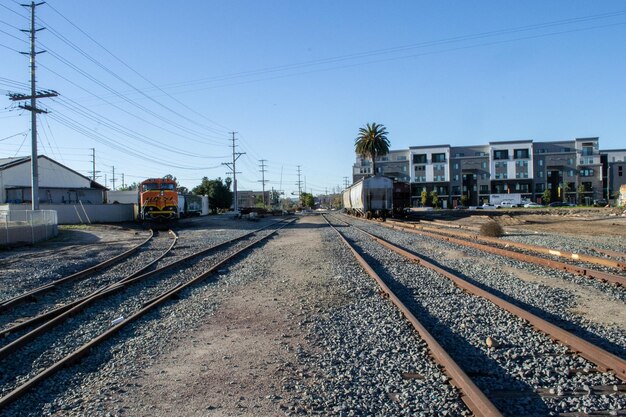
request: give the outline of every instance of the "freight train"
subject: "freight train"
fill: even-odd
[[[410,198],[411,192],[409,184],[391,179],[383,176],[375,176],[360,180],[344,190],[342,197],[344,208],[348,214],[360,217],[373,218],[385,218],[389,216],[400,217],[404,216],[404,209],[410,207]]]
[[[168,222],[179,218],[179,201],[176,189],[176,182],[170,179],[156,178],[152,178],[144,181],[139,185],[140,218],[145,221]]]

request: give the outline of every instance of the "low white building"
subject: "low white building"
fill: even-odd
[[[75,171],[43,155],[38,157],[39,183],[39,197],[40,203],[51,204],[103,204],[106,187]],[[23,204],[32,202],[31,181],[31,171],[30,156],[24,157],[0,158],[0,203]]]

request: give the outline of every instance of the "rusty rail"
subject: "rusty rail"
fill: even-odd
[[[406,258],[417,262],[421,265],[432,270],[453,281],[455,285],[471,294],[487,299],[499,307],[525,320],[536,329],[548,335],[552,338],[560,342],[571,350],[595,364],[603,371],[613,371],[618,379],[626,382],[626,361],[583,339],[567,331],[562,329],[535,315],[486,291],[408,251],[393,244],[356,226],[350,225],[365,234],[385,247]]]
[[[37,295],[48,291],[64,283],[86,277],[112,264],[128,257],[139,250],[144,245],[150,241],[153,237],[153,230],[150,230],[150,235],[142,242],[130,249],[122,253],[100,263],[96,265],[62,278],[36,288],[24,293],[0,302],[0,312],[1,312],[14,305],[24,301]]]
[[[363,269],[375,280],[383,293],[402,313],[411,324],[428,346],[431,353],[436,361],[444,368],[444,372],[451,378],[452,384],[459,388],[462,394],[461,399],[476,416],[492,417],[501,416],[501,414],[497,409],[479,388],[475,385],[471,379],[445,351],[435,339],[391,290],[380,277],[336,228],[324,217],[328,224],[339,236],[343,243],[347,246]]]
[[[19,386],[0,399],[0,409],[4,407],[17,399],[29,390],[64,367],[68,366],[75,363],[83,357],[89,354],[92,348],[111,337],[128,324],[137,320],[153,309],[157,307],[176,295],[184,289],[201,281],[215,272],[222,266],[243,252],[254,246],[273,235],[279,230],[292,223],[295,220],[291,220],[267,235],[257,239],[229,256],[201,274],[184,283],[178,283],[168,290],[144,304],[144,307],[132,314],[122,321],[66,356]],[[259,230],[270,226],[269,225]]]
[[[446,235],[423,230],[417,225],[412,226],[406,225],[396,222],[379,223],[387,228],[394,228],[398,227],[404,230],[414,233],[434,238],[440,240],[478,249],[482,251],[488,252],[514,259],[576,274],[582,276],[619,285],[626,286],[626,277],[594,270],[544,258],[483,244],[454,237],[447,234]]]
[[[419,225],[415,227],[422,230],[454,236],[461,236],[465,238],[495,244],[501,246],[505,245],[509,247],[513,247],[529,251],[585,262],[612,268],[626,269],[626,262],[603,258],[591,255],[577,253],[561,250],[555,250],[541,246],[512,241],[508,240],[504,241],[500,239],[481,235],[474,233],[456,230],[455,231]],[[402,226],[403,222],[390,221],[390,223]]]

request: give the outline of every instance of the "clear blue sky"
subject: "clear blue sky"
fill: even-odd
[[[219,164],[230,161],[229,130],[237,131],[238,151],[247,153],[238,160],[239,189],[260,189],[259,159],[267,160],[267,187],[281,188],[288,194],[297,189],[297,165],[301,165],[302,180],[315,195],[342,185],[354,162],[354,139],[360,126],[373,121],[387,126],[392,149],[434,144],[469,145],[501,140],[529,139],[547,141],[599,135],[602,149],[625,148],[626,3],[622,1],[339,1],[335,0],[285,1],[89,1],[52,0],[36,9],[40,24],[49,28],[37,33],[41,48],[49,51],[38,56],[38,88],[58,90],[60,97],[39,102],[52,113],[40,118],[39,150],[86,175],[91,169],[91,149],[95,147],[99,181],[111,180],[114,165],[118,187],[123,172],[127,183],[170,173],[191,189],[203,176],[224,178],[227,168]],[[28,91],[28,58],[14,51],[27,51],[26,35],[17,28],[28,28],[27,11],[14,0],[0,0],[0,94]],[[18,110],[6,96],[0,110],[0,157],[29,154],[29,113]]]

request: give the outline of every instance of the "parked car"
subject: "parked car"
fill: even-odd
[[[574,207],[575,205],[574,203],[564,202],[560,202],[556,201],[558,202],[553,202],[548,205],[550,207]]]
[[[604,207],[608,205],[608,201],[606,199],[602,198],[603,199],[597,199],[593,201],[593,205],[596,207]]]
[[[483,204],[482,207],[484,209],[496,209],[496,206],[492,204]]]
[[[531,202],[524,204],[525,209],[526,208],[530,208],[543,207],[543,205],[534,202]]]

